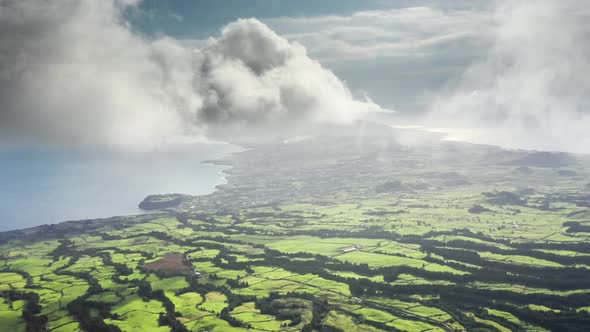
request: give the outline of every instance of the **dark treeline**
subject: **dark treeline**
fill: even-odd
[[[391,239],[405,243],[420,244],[426,252],[436,253],[451,260],[455,260],[465,263],[485,267],[482,271],[462,264],[430,258],[424,259],[430,262],[444,264],[460,270],[469,271],[470,275],[460,276],[449,274],[437,274],[426,273],[421,269],[406,269],[411,274],[420,276],[430,279],[447,280],[459,283],[467,283],[475,281],[482,281],[501,283],[518,283],[532,287],[544,288],[556,290],[569,290],[583,288],[590,288],[590,274],[585,268],[572,268],[539,267],[506,263],[481,259],[476,251],[488,251],[499,254],[508,255],[522,255],[552,261],[563,265],[590,264],[590,257],[579,256],[575,257],[569,257],[538,251],[533,249],[573,250],[583,252],[585,246],[590,252],[590,244],[534,243],[512,243],[506,240],[493,239],[481,233],[474,233],[467,229],[458,229],[453,231],[431,232],[423,236],[412,236],[398,237],[391,232]],[[358,232],[352,232],[336,230],[291,231],[283,235],[309,235],[323,238],[336,237],[351,237],[385,239],[389,237],[383,233],[382,229],[377,229]],[[464,240],[452,240],[447,243],[425,239],[441,235],[457,235],[466,236],[490,242],[495,242],[514,247],[514,249],[502,249],[492,246]],[[220,237],[211,239],[222,242],[247,243]],[[258,231],[247,228],[240,230],[247,234],[259,235]],[[444,248],[449,246],[468,250],[455,250]],[[220,244],[216,249],[222,249]],[[220,231],[213,227],[212,230]],[[369,275],[375,274],[368,271]],[[317,262],[319,257],[315,256]]]
[[[107,303],[92,301],[88,300],[91,296],[102,292],[103,290],[98,280],[91,275],[90,271],[82,272],[77,272],[67,271],[66,269],[74,265],[83,255],[100,256],[98,252],[103,249],[95,249],[83,251],[76,251],[71,241],[64,239],[56,249],[51,254],[56,261],[62,256],[71,257],[66,265],[54,271],[55,275],[66,275],[71,276],[85,280],[88,284],[89,288],[84,295],[67,304],[66,308],[71,315],[76,318],[83,330],[89,332],[121,332],[120,328],[115,325],[105,323],[104,318],[118,319],[117,315],[110,314],[111,305]]]
[[[475,281],[483,281],[501,283],[520,283],[531,287],[546,288],[556,290],[568,290],[590,287],[590,275],[585,268],[566,268],[540,267],[512,264],[481,259],[477,253],[473,252],[445,249],[437,246],[455,246],[476,251],[489,251],[500,254],[509,255],[523,255],[535,258],[549,260],[565,265],[590,263],[590,257],[569,257],[532,250],[532,244],[517,244],[518,248],[508,250],[468,241],[458,240],[453,240],[447,243],[419,238],[406,237],[395,240],[402,242],[419,244],[423,246],[425,251],[439,254],[450,259],[478,266],[485,266],[484,270],[479,270],[456,263],[427,258],[428,261],[450,265],[455,268],[471,272],[470,275],[460,276],[448,273],[428,273],[421,269],[409,268],[405,270],[411,274],[431,279],[447,280],[459,283],[467,283]],[[320,230],[311,233],[306,231],[289,232],[289,235],[312,235],[320,237],[358,237],[384,239],[382,230],[374,234],[363,232],[326,231]],[[479,233],[474,233],[465,229],[446,232],[436,232],[428,236],[449,235],[457,235],[468,236],[487,241],[495,241],[505,244],[511,244],[507,241],[498,241]],[[554,244],[536,243],[535,247],[551,247],[556,250],[566,250],[561,244]],[[222,237],[212,237],[211,240],[244,244],[249,244],[247,243]],[[200,245],[221,250],[223,245],[200,243]],[[375,275],[375,272],[368,272],[368,266],[363,274]],[[167,236],[156,235],[170,241],[175,241]],[[247,233],[259,234],[250,228]],[[568,250],[578,250],[582,244]],[[306,257],[314,257],[317,261],[321,258],[317,256],[303,256]],[[571,243],[562,245],[570,248]]]
[[[516,331],[515,326],[504,319],[488,315],[483,308],[488,307],[509,312],[523,321],[556,331],[584,331],[583,327],[590,326],[590,316],[584,312],[576,312],[576,308],[590,306],[590,294],[581,293],[564,296],[545,294],[522,294],[509,291],[481,289],[466,286],[473,282],[516,284],[531,287],[559,290],[590,288],[590,276],[587,269],[570,267],[564,268],[542,267],[510,264],[482,259],[477,252],[486,251],[504,255],[523,255],[567,265],[590,263],[587,257],[567,257],[538,251],[534,249],[590,251],[590,244],[528,243],[512,243],[465,230],[429,233],[425,236],[402,236],[375,228],[357,232],[330,230],[281,232],[286,235],[311,235],[325,238],[332,237],[372,238],[419,244],[425,253],[438,255],[460,263],[439,260],[427,255],[424,261],[448,265],[471,273],[460,275],[404,266],[372,268],[367,264],[356,264],[335,260],[325,256],[305,253],[287,254],[235,239],[217,236],[187,240],[176,238],[164,232],[149,232],[135,236],[147,236],[185,246],[196,246],[220,250],[219,254],[211,260],[216,266],[227,269],[243,270],[253,274],[252,266],[275,266],[300,274],[311,273],[326,279],[347,284],[354,296],[361,298],[376,296],[391,298],[418,295],[433,299],[423,302],[447,311],[469,330],[481,327],[472,317],[462,314],[460,309],[473,312],[480,317],[494,320]],[[56,261],[62,257],[72,257],[67,265],[54,272],[59,275],[70,275],[85,280],[90,286],[86,294],[70,303],[66,308],[80,323],[84,330],[94,332],[119,332],[118,327],[103,323],[105,318],[117,319],[116,315],[111,314],[109,305],[88,300],[89,296],[102,292],[99,282],[90,273],[64,271],[84,255],[101,257],[106,266],[111,266],[116,270],[113,280],[124,283],[120,276],[134,273],[127,265],[113,262],[110,254],[104,252],[105,248],[97,249],[77,250],[71,241],[63,239],[51,255]],[[226,280],[226,286],[215,286],[199,282],[197,277],[180,273],[186,277],[190,287],[180,292],[194,291],[204,295],[211,291],[222,292],[228,299],[228,306],[218,316],[236,327],[250,327],[230,315],[231,310],[245,302],[254,301],[261,312],[299,324],[303,318],[294,311],[282,310],[277,299],[287,297],[276,294],[264,299],[234,295],[230,288],[241,288],[249,286],[239,278]],[[161,290],[153,291],[149,283],[130,283],[138,287],[138,294],[146,300],[152,299],[162,302],[167,311],[159,317],[160,324],[170,326],[174,332],[185,332],[186,328],[178,320],[174,305]],[[447,280],[455,285],[393,285],[364,278],[344,278],[328,271],[349,271],[368,277],[382,274],[387,282],[395,282],[400,274],[407,274],[430,280]],[[303,294],[289,294],[294,298],[303,298],[312,302],[313,320],[305,324],[304,330],[327,330],[320,325],[332,307],[326,300]],[[10,296],[29,296],[23,315],[32,331],[42,331],[47,322],[47,317],[40,315],[39,296],[31,293]],[[257,261],[238,262],[234,254],[244,255],[241,251],[229,249],[224,243],[245,244],[264,250],[264,254],[247,256],[263,260]],[[512,249],[501,249],[490,245],[461,240],[443,242],[425,239],[437,235],[461,235],[506,245]],[[528,304],[536,304],[558,309],[560,312],[541,312],[524,308]],[[277,232],[263,232],[251,228],[239,227],[240,232],[258,235],[267,234],[276,236]],[[216,226],[214,218],[209,215],[207,229],[213,231],[225,231],[228,229]],[[178,215],[177,219],[186,227],[197,228],[187,220],[194,216]],[[379,328],[393,330],[382,323],[365,322]],[[106,240],[125,238],[106,234],[99,234]],[[30,275],[22,274],[32,288]],[[483,268],[470,267],[461,263],[476,265]],[[295,258],[313,259],[312,263]]]
[[[530,287],[545,288],[555,290],[573,290],[583,288],[590,288],[590,273],[586,268],[566,267],[561,268],[524,265],[520,265],[482,259],[477,252],[468,250],[442,248],[429,245],[426,245],[422,248],[427,252],[437,254],[451,260],[458,260],[465,263],[484,267],[481,269],[470,269],[466,267],[462,267],[463,270],[469,270],[471,274],[452,278],[459,282],[466,283],[476,281],[481,281],[503,283],[519,283]],[[425,259],[435,262],[451,266],[452,262],[436,260],[437,259]],[[503,255],[526,255],[515,250],[508,253],[503,253]],[[545,256],[543,252],[538,258]],[[556,256],[558,255],[546,254]]]
[[[121,329],[115,325],[105,323],[103,319],[107,318],[116,319],[119,317],[110,313],[111,307],[109,304],[101,302],[89,301],[86,299],[91,295],[87,294],[71,302],[67,306],[67,310],[79,323],[83,331],[92,332],[121,332]]]
[[[539,320],[539,316],[536,311],[511,306],[509,310],[502,308],[527,322],[549,328],[557,326],[576,317],[575,321],[581,324],[590,324],[590,318],[586,313],[574,311],[577,308],[590,305],[590,295],[585,293],[562,296],[547,294],[522,294],[509,291],[481,289],[464,286],[465,280],[476,281],[492,281],[504,280],[519,277],[497,271],[485,269],[481,269],[478,274],[462,276],[449,273],[433,272],[405,266],[376,269],[370,269],[367,264],[355,264],[343,262],[334,262],[320,255],[313,265],[308,262],[292,259],[299,257],[317,257],[309,254],[286,255],[278,251],[265,249],[265,260],[260,262],[248,262],[252,265],[278,266],[295,273],[312,273],[324,278],[348,284],[352,294],[358,297],[372,296],[395,297],[416,294],[438,298],[436,305],[455,306],[469,304],[472,308],[485,307],[497,307],[497,303],[512,303],[520,305],[537,304],[561,310],[560,313]],[[378,273],[387,276],[395,281],[397,275],[404,273],[421,276],[431,280],[444,280],[455,279],[458,285],[391,285],[386,283],[376,282],[366,279],[345,278],[330,273],[325,269],[346,271],[350,271],[369,276]],[[242,268],[242,265],[234,266],[232,261],[227,261],[223,266],[227,268]]]
[[[257,309],[259,309],[261,313],[274,316],[280,320],[289,320],[292,322],[287,326],[298,326],[302,321],[302,315],[301,311],[306,309],[305,305],[302,306],[294,302],[289,304],[288,309],[277,300],[284,298],[290,298],[295,296],[293,294],[281,295],[276,292],[271,292],[268,297],[264,297],[256,298],[255,303]]]
[[[448,236],[464,236],[492,243],[497,243],[512,247],[516,251],[512,254],[539,255],[533,257],[555,261],[565,265],[574,264],[584,264],[586,258],[580,261],[580,257],[572,258],[551,254],[533,251],[535,249],[565,250],[590,253],[590,243],[533,242],[527,243],[522,243],[512,242],[506,239],[499,239],[488,236],[480,232],[473,232],[468,229],[458,229],[447,231],[431,231],[421,235],[402,235],[392,232],[384,232],[382,228],[377,226],[358,231],[339,230],[335,229],[329,230],[312,230],[314,231],[300,230],[278,231],[266,232],[258,229],[254,229],[246,227],[240,227],[234,224],[230,228],[245,234],[255,235],[294,236],[301,235],[314,236],[322,238],[334,238],[338,237],[359,238],[365,238],[389,240],[394,240],[399,242],[420,244],[425,243],[445,245],[445,243],[429,240],[428,238],[447,235]],[[209,215],[199,216],[183,214],[179,214],[176,218],[187,227],[196,227],[190,223],[188,219],[208,220],[211,224],[203,230],[209,231],[228,231],[227,226],[220,227],[215,224],[214,219]],[[485,247],[485,250],[500,250],[496,247],[473,242],[464,244],[469,241],[453,240],[456,245],[461,248],[466,245],[480,245]],[[580,225],[576,222],[572,222],[571,226]]]
[[[47,331],[46,326],[48,322],[48,317],[45,315],[40,315],[42,307],[38,304],[40,299],[38,293],[28,292],[22,292],[12,290],[8,291],[0,292],[0,297],[4,298],[10,306],[14,301],[23,300],[25,303],[22,313],[22,317],[26,324],[26,332],[43,332]]]
[[[568,221],[570,222],[566,222],[562,225],[565,227],[568,227],[566,231],[568,233],[572,233],[583,232],[590,233],[590,225],[583,225],[579,222],[573,221]]]
[[[133,273],[133,269],[122,263],[116,263],[112,261],[112,258],[110,254],[105,252],[101,252],[96,254],[102,258],[105,265],[106,266],[112,266],[115,270],[117,275],[120,276],[127,276]]]
[[[62,222],[58,224],[42,225],[31,228],[19,230],[0,232],[0,244],[4,244],[16,238],[26,242],[34,242],[55,239],[61,239],[94,232],[105,227],[106,224],[115,229],[123,229],[131,225],[148,221],[168,216],[174,216],[174,214],[167,212],[159,212],[138,216],[128,217],[114,217],[102,219],[97,219],[70,221]]]
[[[165,313],[160,313],[158,321],[161,326],[170,326],[172,332],[190,332],[181,322],[175,318],[181,315],[176,312],[174,303],[166,296],[163,290],[152,290],[151,284],[147,281],[143,280],[138,283],[138,289],[137,294],[145,301],[153,300],[160,301],[163,305],[166,311]]]
[[[520,245],[513,249],[503,249],[496,246],[473,242],[474,241],[456,240],[451,240],[445,243],[443,242],[428,240],[422,240],[421,243],[424,247],[428,246],[430,248],[437,246],[442,246],[472,250],[476,252],[486,251],[498,254],[507,255],[518,255],[527,256],[540,259],[552,261],[564,265],[590,264],[590,256],[564,256],[536,250],[532,248]],[[559,249],[551,249],[555,251]]]
[[[216,291],[223,294],[226,296],[228,304],[218,315],[219,318],[227,321],[230,325],[235,327],[250,328],[250,325],[239,320],[230,315],[230,312],[237,307],[246,302],[254,302],[257,297],[239,295],[232,293],[230,288],[224,285],[222,286],[218,286],[199,282],[199,278],[191,275],[186,277],[189,284],[188,288],[180,290],[179,294],[187,292],[198,292],[204,299],[207,293]]]
[[[573,261],[568,257],[534,251],[529,248],[519,248],[512,250],[499,249],[489,246],[467,241],[456,240],[450,241],[460,247],[468,248],[475,251],[437,247],[447,245],[437,241],[416,239],[413,243],[421,243],[424,251],[438,254],[449,259],[484,267],[480,269],[472,268],[462,264],[439,260],[429,257],[425,258],[426,261],[446,265],[470,272],[470,274],[460,275],[442,272],[433,272],[418,268],[406,267],[391,267],[371,269],[367,264],[354,264],[330,260],[324,256],[307,254],[303,253],[286,255],[277,251],[265,249],[266,255],[264,264],[273,264],[272,260],[282,256],[294,258],[314,258],[313,267],[306,266],[310,273],[320,271],[325,268],[341,271],[350,271],[364,275],[371,276],[381,274],[387,276],[405,273],[431,280],[446,280],[460,284],[465,284],[478,281],[493,283],[504,283],[525,285],[529,287],[544,288],[555,290],[569,290],[590,287],[590,274],[587,269],[570,267],[562,268],[519,265],[481,259],[476,251],[481,251],[491,249],[492,252],[509,255],[527,255],[541,259],[549,259],[565,265]],[[231,253],[223,245],[203,242],[198,245]],[[221,267],[227,268],[244,269],[245,263],[237,264],[233,263],[225,264],[218,262]],[[221,237],[209,238],[215,241],[246,244],[248,243]],[[454,232],[444,232],[456,235],[477,235],[467,230],[458,230]],[[324,236],[335,231],[318,231],[318,236]],[[483,236],[479,236],[483,240],[492,240]],[[382,231],[377,238],[383,238]],[[223,258],[228,259],[227,255]]]

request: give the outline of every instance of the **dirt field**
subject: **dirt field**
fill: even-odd
[[[188,268],[184,262],[183,255],[180,253],[169,253],[165,257],[161,259],[145,265],[145,269],[149,271],[174,272],[187,272]]]

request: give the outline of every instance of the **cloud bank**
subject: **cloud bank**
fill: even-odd
[[[484,61],[472,65],[458,82],[436,97],[426,122],[431,126],[446,127],[468,131],[468,138],[476,141],[513,147],[590,153],[590,79],[590,7],[587,1],[581,0],[550,1],[503,0],[496,2],[494,20],[493,45]]]
[[[136,0],[0,0],[0,140],[24,143],[77,144],[142,147],[160,144],[178,137],[200,138],[223,131],[266,130],[313,124],[349,124],[370,111],[379,110],[378,106],[368,100],[355,100],[344,82],[308,56],[303,46],[289,42],[255,19],[239,20],[225,27],[218,38],[211,38],[203,48],[192,48],[170,37],[149,39],[134,31],[124,19],[123,11],[135,9]]]
[[[414,7],[359,11],[347,16],[338,15],[311,17],[283,17],[264,20],[274,28],[284,33],[288,39],[297,41],[305,45],[313,56],[325,60],[368,60],[387,57],[417,57],[438,54],[446,50],[450,52],[467,52],[483,45],[487,44],[487,40],[481,38],[483,34],[487,34],[492,22],[490,15],[484,10],[441,8],[423,6]]]

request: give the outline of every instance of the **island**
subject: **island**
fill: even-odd
[[[232,166],[225,171],[227,182],[208,195],[154,195],[142,202],[142,209],[158,209],[149,214],[70,222],[0,233],[0,313],[2,330],[11,331],[457,331],[587,331],[590,324],[590,190],[590,157],[582,155],[540,153],[433,139],[427,144],[405,145],[398,141],[400,130],[373,124],[360,140],[355,131],[333,130],[297,142],[248,143],[248,149],[225,157],[217,162]],[[567,170],[576,176],[558,176],[560,170]]]

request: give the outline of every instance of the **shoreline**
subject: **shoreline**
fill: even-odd
[[[176,192],[194,196],[214,194],[218,187],[227,184],[230,174],[226,171],[234,165],[221,161],[245,150],[241,146],[223,142],[210,143],[178,147],[176,151],[141,155],[140,158],[116,155],[108,157],[107,165],[119,172],[114,175],[103,173],[103,161],[97,161],[101,156],[88,153],[90,157],[80,158],[65,162],[50,160],[48,168],[59,167],[63,174],[56,175],[48,171],[37,175],[21,174],[11,177],[5,193],[4,211],[1,217],[5,227],[0,227],[0,233],[22,230],[47,225],[55,225],[65,222],[104,219],[126,216],[138,216],[155,212],[139,209],[138,204],[149,195]],[[27,160],[20,162],[28,167],[40,167],[39,156],[34,156]],[[143,170],[143,165],[153,160],[163,164],[155,167],[158,173],[150,173],[150,169]],[[68,182],[65,189],[61,186],[61,176]],[[31,183],[30,188],[20,186],[22,182]],[[37,191],[37,181],[45,190]],[[14,169],[23,165],[15,164]],[[92,178],[89,182],[86,177]]]

